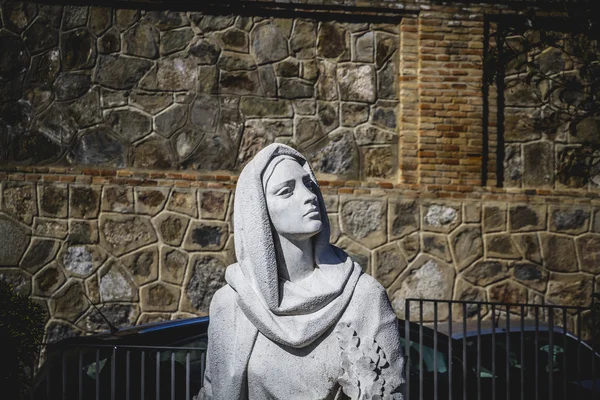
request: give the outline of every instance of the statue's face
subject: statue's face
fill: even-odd
[[[278,163],[268,179],[265,189],[265,193],[268,210],[271,221],[276,231],[285,238],[300,240],[306,239],[320,232],[323,227],[322,216],[319,209],[317,196],[315,192],[317,188],[304,168],[296,161],[286,159]]]

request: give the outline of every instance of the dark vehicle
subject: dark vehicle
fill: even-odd
[[[591,399],[594,383],[599,394],[600,380],[594,380],[591,366],[594,359],[592,349],[576,337],[557,330],[551,336],[546,325],[526,325],[523,330],[516,324],[507,332],[500,321],[493,329],[491,321],[481,321],[480,327],[469,324],[464,328],[456,323],[450,339],[448,324],[438,324],[437,330],[411,322],[399,321],[402,350],[407,350],[406,335],[410,340],[406,369],[409,379],[407,400],[428,399],[444,399],[490,399],[493,392],[498,399],[512,399],[536,399],[548,399],[548,386],[554,385],[554,398],[562,400],[565,389],[577,399]],[[46,362],[37,375],[32,399],[190,399],[200,391],[205,363],[208,317],[203,317],[133,327],[91,336],[66,339],[48,346]],[[600,358],[596,354],[595,363],[600,370]]]

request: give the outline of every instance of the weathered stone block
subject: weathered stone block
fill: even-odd
[[[169,193],[169,188],[151,188],[135,187],[135,204],[136,213],[145,214],[153,216],[162,210],[166,202],[167,197]]]
[[[248,34],[243,30],[236,28],[230,28],[226,30],[221,32],[217,32],[215,36],[219,42],[222,48],[226,50],[235,51],[244,53],[248,53],[249,49],[249,41]]]
[[[290,48],[295,57],[299,59],[309,59],[314,58],[316,45],[317,33],[317,24],[315,21],[298,19],[295,22],[290,40]]]
[[[372,31],[352,35],[352,61],[371,63],[374,61],[374,34]]]
[[[61,239],[63,239],[67,236],[68,232],[68,228],[67,221],[55,219],[44,218],[38,217],[34,217],[33,230],[34,235],[39,236]]]
[[[14,267],[18,265],[29,243],[29,239],[30,231],[22,225],[3,215],[0,215],[0,266],[9,266]]]
[[[13,216],[19,220],[27,224],[31,224],[34,216],[38,215],[36,203],[35,187],[31,184],[11,183],[4,183],[2,186],[2,210]]]
[[[190,262],[190,267],[184,284],[185,290],[180,309],[186,311],[208,314],[210,302],[215,292],[226,284],[224,279],[226,266],[220,258],[214,256],[197,254],[193,256]]]
[[[164,56],[184,50],[192,40],[195,36],[193,30],[190,28],[184,28],[182,29],[172,30],[164,32],[161,32],[160,42],[160,46],[159,48],[161,56]]]
[[[193,190],[188,190],[178,189],[172,191],[167,205],[168,210],[177,212],[189,215],[192,217],[198,217],[198,211],[196,199],[196,192]]]
[[[211,37],[201,38],[196,41],[190,46],[188,51],[190,55],[194,57],[196,61],[199,65],[214,65],[217,61],[221,52],[221,49],[217,42]]]
[[[385,64],[396,52],[398,50],[399,42],[399,36],[396,34],[392,34],[381,32],[375,32],[375,40],[376,44],[375,51],[375,59],[377,68],[379,68]]]
[[[120,35],[118,29],[113,27],[103,34],[98,40],[98,52],[102,55],[117,53],[121,52],[121,40]]]
[[[581,207],[550,207],[549,214],[550,212],[550,223],[549,227],[550,231],[573,234],[579,234],[587,231],[591,217],[590,212],[588,209]]]
[[[112,9],[105,7],[90,7],[89,15],[89,27],[92,33],[97,37],[101,35],[111,26],[112,20]]]
[[[189,229],[183,245],[184,249],[194,251],[215,251],[222,250],[228,238],[228,228],[227,224],[220,222],[193,221]]]
[[[173,95],[170,93],[151,93],[139,91],[131,93],[129,97],[131,104],[138,108],[151,114],[156,114],[161,111],[170,106],[173,102]]]
[[[367,177],[383,179],[388,179],[394,176],[396,168],[396,159],[395,155],[396,151],[395,146],[386,146],[384,147],[380,146],[378,147],[365,147],[361,148],[361,154],[363,170],[363,176]]]
[[[73,244],[97,244],[99,241],[99,236],[98,232],[97,221],[71,220],[69,223],[69,235],[67,239],[68,243]]]
[[[194,29],[196,33],[208,33],[223,30],[233,25],[235,20],[235,16],[229,15],[207,15],[199,13],[189,13],[188,15]]]
[[[500,258],[505,259],[517,259],[522,258],[517,248],[512,239],[511,235],[507,234],[490,234],[485,236],[486,257]]]
[[[339,239],[342,233],[341,232],[339,220],[339,215],[336,213],[328,213],[328,217],[330,229],[330,243],[336,243]]]
[[[200,217],[203,219],[215,219],[224,220],[225,218],[229,200],[229,192],[225,191],[207,190],[199,191],[200,211]]]
[[[450,241],[455,262],[458,271],[462,270],[483,256],[483,242],[481,229],[479,225],[464,225],[451,234]]]
[[[163,242],[173,246],[179,246],[181,243],[187,227],[190,219],[175,213],[164,212],[157,216],[154,220],[158,232]]]
[[[272,23],[266,22],[255,26],[250,33],[251,53],[256,60],[258,64],[262,64],[282,60],[288,56],[288,45],[287,40],[280,30]]]
[[[38,296],[49,297],[66,282],[66,278],[60,267],[56,263],[52,263],[44,268],[35,275],[33,279],[32,290],[33,295]]]
[[[59,74],[52,87],[52,88],[57,100],[73,100],[87,93],[91,85],[91,78],[89,74],[85,73],[67,73]]]
[[[178,285],[182,285],[187,270],[188,256],[186,252],[173,248],[162,246],[161,249],[160,272],[161,280]]]
[[[101,247],[94,245],[66,245],[57,258],[67,273],[72,276],[79,277],[88,277],[98,269],[107,258],[107,254]]]
[[[374,67],[372,65],[364,64],[351,65],[347,64],[338,65],[337,72],[337,80],[339,87],[341,100],[373,103],[376,99],[376,80]]]
[[[388,290],[394,310],[399,317],[405,316],[405,298],[411,298],[440,299],[451,299],[454,285],[455,272],[453,267],[439,260],[423,254],[416,258]],[[433,321],[433,303],[425,303],[423,309],[423,321]],[[440,307],[438,311],[438,316],[439,320],[443,320],[447,318],[448,314],[446,307]],[[411,315],[418,315],[418,304],[413,302],[410,311]]]
[[[523,185],[530,187],[534,187],[551,186],[554,182],[554,161],[553,144],[548,142],[535,142],[523,145]]]
[[[50,307],[51,315],[56,318],[60,318],[74,323],[87,309],[89,307],[89,303],[83,294],[84,290],[82,283],[75,281],[70,281],[57,293],[50,299]]]
[[[452,259],[448,245],[446,235],[430,233],[423,233],[422,238],[423,245],[422,246],[422,251],[429,254],[434,256],[446,262],[452,262]]]
[[[33,24],[29,26],[23,34],[23,39],[31,54],[39,53],[57,46],[59,41],[58,38],[58,31],[52,26],[50,22],[39,17]]]
[[[385,201],[370,199],[343,199],[341,209],[341,226],[342,232],[369,248],[374,248],[384,243],[387,238],[387,224],[386,219],[387,205]]]
[[[485,233],[494,232],[498,232],[506,230],[506,205],[491,205],[489,206],[485,206],[483,210],[483,230]]]
[[[368,105],[360,103],[348,103],[344,102],[341,106],[341,120],[342,126],[353,127],[357,126],[369,120],[369,109]],[[357,132],[357,141],[358,139],[358,130]]]
[[[295,78],[279,78],[279,88],[278,90],[279,96],[285,99],[291,99],[310,98],[314,97],[314,87],[312,83],[308,82]]]
[[[35,3],[19,2],[2,3],[3,22],[6,28],[14,32],[19,33],[27,26],[29,25],[38,14],[38,7]]]
[[[94,81],[113,89],[132,89],[139,81],[150,69],[153,65],[151,61],[120,55],[101,55],[98,61],[98,65],[95,72]]]
[[[532,261],[541,265],[542,261],[539,240],[537,234],[533,233],[529,233],[531,234],[511,235],[514,241],[523,255],[525,259]]]
[[[414,233],[407,236],[400,241],[400,246],[407,260],[411,261],[419,254],[420,250],[420,240],[419,233]]]
[[[324,133],[318,118],[309,117],[307,118],[299,118],[295,119],[295,132],[296,134],[295,141],[299,146],[304,147],[310,146],[320,140],[324,135]]]
[[[358,152],[352,131],[341,129],[327,136],[327,137],[306,149],[306,154],[309,159],[314,170],[321,173],[339,175],[351,179],[357,179],[358,175],[359,157]]]
[[[158,250],[157,246],[152,246],[120,258],[121,265],[126,269],[136,285],[140,286],[148,283],[157,280],[158,276]]]
[[[510,231],[517,232],[523,232],[541,230],[546,230],[546,206],[542,205],[510,205],[509,216]]]
[[[350,37],[349,33],[342,24],[335,22],[322,22],[318,31],[317,50],[317,55],[327,58],[337,58],[340,60],[350,60]]]
[[[449,205],[432,204],[422,206],[423,223],[423,227],[425,230],[439,232],[449,232],[461,223],[461,214],[459,206]]]
[[[465,223],[477,223],[481,222],[481,204],[477,203],[471,204],[463,204],[463,219]]]
[[[131,326],[136,324],[136,321],[140,313],[139,306],[134,304],[124,304],[115,303],[111,304],[103,304],[98,307],[103,315],[117,328]],[[98,333],[109,329],[103,317],[96,310],[90,309],[77,323],[78,326],[91,333]]]
[[[465,270],[461,275],[467,280],[476,285],[484,287],[490,284],[504,279],[509,276],[509,270],[506,262],[502,261],[479,261]]]
[[[536,264],[525,262],[518,262],[513,265],[513,277],[518,281],[529,287],[530,287],[540,292],[545,292],[549,274],[546,269]]]
[[[118,261],[114,260],[110,260],[100,271],[99,288],[100,297],[102,302],[136,301],[138,301],[138,290],[131,278],[125,271]]]
[[[407,267],[407,263],[398,246],[397,243],[391,243],[381,247],[376,251],[374,253],[374,261],[373,276],[385,287],[389,287],[403,270]]]
[[[528,293],[526,288],[514,282],[510,281],[505,281],[497,284],[487,289],[489,301],[494,302],[517,303],[527,303]]]
[[[339,106],[338,102],[332,102],[318,101],[317,106],[317,113],[319,121],[323,128],[325,133],[329,133],[338,127],[339,127]]]
[[[583,272],[587,272],[595,274],[600,274],[600,235],[591,234],[587,234],[577,238],[576,241],[578,253],[581,269]]]
[[[371,251],[367,248],[360,244],[347,237],[342,236],[336,244],[336,245],[344,250],[352,259],[352,260],[360,265],[365,273],[371,273]]]
[[[233,52],[224,51],[221,54],[217,63],[218,68],[224,71],[233,71],[256,70],[256,64],[251,55]]]
[[[337,64],[334,63],[327,60],[323,60],[317,59],[318,73],[318,79],[316,85],[316,97],[320,100],[332,101],[338,99],[338,90],[336,78],[337,76]]]
[[[174,157],[171,152],[169,142],[165,139],[156,135],[152,135],[147,139],[142,142],[135,145],[132,152],[132,165],[137,168],[158,169],[172,169],[174,164]]]
[[[483,302],[487,300],[487,296],[484,289],[472,285],[459,277],[457,278],[454,293],[454,300],[458,300],[474,302]],[[475,304],[467,304],[466,312],[466,316],[463,316],[463,307],[459,304],[453,304],[453,318],[455,318],[462,321],[464,317],[468,318],[477,317],[478,311],[483,316],[487,311],[487,306],[479,307]]]
[[[204,132],[214,132],[217,127],[219,107],[217,98],[213,96],[199,96],[194,101],[190,109],[190,121],[193,126]]]
[[[73,218],[81,218],[88,219],[97,217],[99,211],[100,201],[100,187],[76,186],[71,185],[69,189],[70,191],[69,199],[70,205],[70,216]]]
[[[178,286],[160,282],[153,284],[144,286],[141,291],[141,308],[145,311],[175,311],[178,309],[180,294],[180,290]]]
[[[504,127],[505,131],[505,140],[508,142],[523,142],[541,139],[542,132],[536,129],[535,126],[536,111],[538,109],[507,108],[505,111]]]
[[[238,154],[237,165],[242,166],[252,159],[262,148],[274,142],[277,136],[287,135],[291,135],[293,131],[292,125],[292,121],[287,119],[283,120],[273,120],[273,121],[257,119],[253,120],[246,120],[244,132]]]
[[[589,306],[593,288],[593,279],[591,275],[581,273],[573,274],[563,274],[551,272],[546,295],[546,301],[552,304],[585,307]]]
[[[579,270],[574,239],[570,237],[547,233],[540,233],[540,238],[544,263],[544,264],[549,270],[559,272],[574,272]]]
[[[68,198],[67,185],[38,185],[37,189],[38,191],[38,196],[40,203],[40,216],[59,217],[67,217]]]
[[[391,239],[400,238],[418,230],[420,226],[419,205],[414,201],[407,201],[398,199],[390,198],[388,202],[388,219],[389,235]]]
[[[20,76],[27,68],[29,59],[24,45],[20,38],[14,36],[5,31],[0,34],[0,48],[4,49],[4,53],[1,61],[0,62],[0,81],[3,82],[9,81]]]
[[[97,55],[95,39],[88,29],[78,29],[61,34],[60,38],[61,60],[61,64],[64,70],[87,69],[92,68],[95,64]]]
[[[289,101],[273,99],[267,99],[256,97],[243,97],[240,102],[240,112],[246,117],[255,117],[259,118],[270,117],[293,117],[293,112],[292,107]]]
[[[148,217],[139,216],[111,215],[105,214],[100,217],[100,243],[115,255],[118,256],[128,252],[150,244],[156,242],[157,237]]]
[[[31,245],[25,254],[20,264],[20,267],[32,274],[36,273],[41,267],[53,260],[59,248],[59,242],[54,240],[35,238],[31,240]],[[20,242],[16,242],[7,247],[0,243],[0,249],[10,249],[11,253],[18,255],[22,248],[27,242],[27,238],[19,235],[20,232],[15,233],[3,232],[1,226],[4,221],[0,219],[0,240],[20,240]],[[0,256],[0,260],[3,260],[1,265],[9,266],[14,264],[10,264],[6,262],[6,257]],[[7,233],[11,236],[6,236]]]
[[[149,134],[152,128],[151,118],[143,113],[133,109],[118,109],[110,112],[107,119],[108,123],[117,134],[128,142],[134,142]]]
[[[132,213],[134,210],[134,206],[133,191],[131,187],[117,186],[106,186],[103,188],[102,201],[102,210],[123,213]]]

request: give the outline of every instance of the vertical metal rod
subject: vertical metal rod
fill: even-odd
[[[510,387],[511,389],[510,380],[510,332],[511,334],[510,325],[510,307],[508,304],[506,307],[506,358],[505,356],[506,362],[505,370],[506,372],[506,400],[510,400]]]
[[[160,398],[160,351],[156,351],[156,380],[155,384],[156,390],[156,399],[159,400]]]
[[[535,305],[535,334],[534,338],[535,350],[535,400],[539,400],[539,307]]]
[[[462,361],[463,369],[462,380],[462,384],[463,400],[467,400],[467,304],[463,302],[462,306],[463,306],[462,312],[463,316],[462,327]]]
[[[597,396],[596,397],[597,392],[596,387],[598,386],[596,382],[597,382],[596,367],[596,330],[596,308],[597,308],[594,295],[592,296],[591,319],[591,336],[592,358],[592,364],[591,368],[592,370],[592,382],[594,382],[592,386],[592,400],[596,400]]]
[[[423,400],[424,396],[423,391],[423,386],[424,388],[423,381],[423,300],[419,300],[419,400]]]
[[[140,383],[141,387],[140,386],[141,399],[145,399],[145,352],[146,351],[142,350],[141,355],[141,379]]]
[[[190,397],[190,356],[189,349],[186,353],[186,395],[185,399],[187,400],[191,400]],[[202,371],[201,372],[201,379],[200,386],[203,387],[203,383],[204,377]]]
[[[554,315],[554,310],[551,306],[548,310],[549,315],[548,316],[549,327],[548,331],[549,339],[549,343],[548,364],[547,363],[548,372],[547,370],[549,382],[548,383],[549,394],[548,399],[553,400],[554,393],[553,392],[554,387],[553,384],[554,356],[554,345],[553,341],[554,331],[553,323]]]
[[[411,365],[410,358],[410,346],[411,348],[410,339],[410,300],[406,299],[405,302],[405,361],[405,375],[406,379],[405,388],[405,399],[409,399],[410,393],[410,369]]]
[[[81,400],[83,399],[83,350],[81,349],[79,350],[78,365],[78,399]]]
[[[96,351],[96,361],[95,378],[95,382],[96,400],[100,400],[100,382],[99,378],[100,364],[100,351],[98,348]]]
[[[567,383],[568,385],[567,376],[567,356],[570,354],[567,350],[567,312],[566,308],[562,308],[563,314],[563,322],[562,320],[563,326],[563,367],[562,365],[563,371],[563,400],[567,400]]]
[[[172,349],[171,352],[171,400],[175,400],[175,353]]]
[[[453,322],[452,307],[452,303],[448,301],[448,328],[449,332],[448,337],[449,337],[448,350],[448,374],[449,378],[448,383],[449,389],[448,394],[449,392],[449,400],[453,400],[453,360],[452,356],[453,334],[453,328],[452,324]]]
[[[46,383],[46,397],[48,400],[52,398],[51,393],[51,380],[50,371],[48,367],[46,370],[46,377],[45,375]]]
[[[520,376],[521,380],[520,389],[521,396],[520,397],[521,400],[525,400],[525,394],[524,390],[525,386],[525,368],[529,368],[529,366],[525,366],[525,354],[524,350],[525,344],[524,337],[525,325],[524,318],[525,308],[523,304],[520,307],[520,365],[521,363]]]
[[[63,351],[61,355],[61,373],[62,389],[62,393],[61,397],[65,400],[66,400],[67,396],[67,381],[66,360],[66,351]]]
[[[117,348],[113,346],[113,350],[111,360],[111,400],[115,400],[116,396],[116,352]]]
[[[127,350],[126,355],[126,388],[125,386],[126,394],[126,400],[130,400],[131,372],[130,373],[131,368],[131,364],[130,360],[131,356],[131,350]]]
[[[434,365],[434,400],[438,400],[438,341],[438,303],[435,299],[433,304],[434,308]]]
[[[492,320],[492,400],[496,400],[496,315],[495,304],[491,304]]]
[[[476,366],[477,384],[477,400],[481,400],[481,304],[477,304],[477,344],[476,342],[477,348]]]
[[[582,332],[582,317],[581,312],[582,311],[578,310],[577,315],[577,330],[576,328],[577,336],[577,379],[578,383],[577,398],[580,398],[581,394],[582,385],[581,372],[581,354],[582,338],[581,340]]]

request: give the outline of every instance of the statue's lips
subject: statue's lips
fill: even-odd
[[[311,209],[307,211],[304,215],[306,217],[319,217],[320,215],[319,210],[315,208],[311,208]]]

